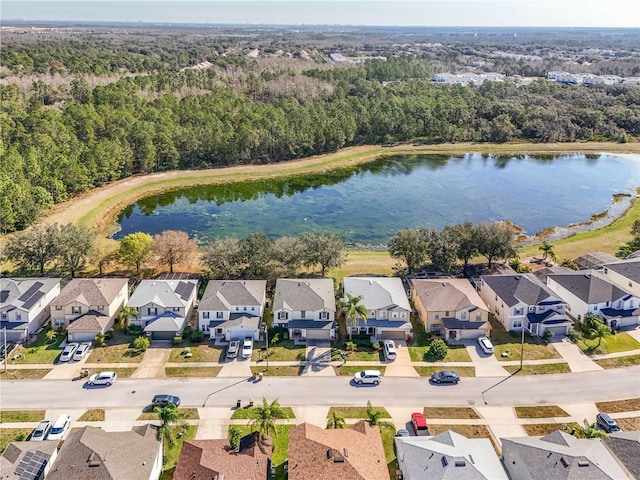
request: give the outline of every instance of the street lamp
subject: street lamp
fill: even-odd
[[[524,344],[524,319],[521,324],[521,353],[520,366],[519,370],[521,371],[523,367]]]

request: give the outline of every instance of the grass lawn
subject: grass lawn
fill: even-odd
[[[216,377],[220,371],[222,367],[165,367],[165,373],[167,377]]]
[[[38,422],[43,420],[45,416],[45,410],[0,410],[0,423],[8,423],[31,422]]]
[[[60,344],[65,340],[66,335],[61,333],[57,335],[53,343],[47,343],[46,335],[49,329],[43,330],[29,346],[19,345],[14,349],[8,361],[12,364],[53,364],[62,351]],[[15,360],[11,360],[18,355],[22,356]]]
[[[167,470],[171,470],[170,476],[166,476],[164,472],[161,478],[166,480],[173,477],[173,470],[177,462],[184,441],[194,439],[197,427],[194,425],[186,425],[182,426],[173,426],[171,427],[176,437],[176,442],[171,448],[165,441],[164,448],[164,459],[165,463],[163,469],[166,473]],[[177,436],[181,433],[181,436]]]
[[[268,353],[268,357],[270,361],[304,361],[306,356],[306,346],[302,345],[294,345],[293,340],[284,340],[273,346],[269,346]],[[267,352],[260,349],[264,346],[264,342],[255,342],[251,360],[256,362],[264,359]]]
[[[178,411],[181,412],[183,416],[179,420],[199,420],[198,408],[178,408]],[[159,414],[152,410],[146,410],[150,407],[146,407],[142,414],[136,420],[159,420]]]
[[[383,376],[385,371],[385,366],[378,366],[372,367],[366,366],[344,365],[343,366],[333,367],[337,375],[342,376],[352,376],[356,373],[365,370],[379,370]]]
[[[640,417],[631,417],[627,418],[622,418],[616,419],[616,421],[623,431],[636,431],[640,430]]]
[[[274,449],[271,459],[276,468],[275,480],[286,480],[284,469],[285,462],[288,458],[288,450],[289,430],[296,425],[276,425],[275,430],[276,430],[275,437],[272,438]],[[234,425],[232,426],[238,428],[243,436],[250,434],[253,430],[249,425]]]
[[[231,418],[232,419],[255,419],[255,407],[249,407],[247,408],[240,408],[235,410]],[[284,414],[284,418],[291,419],[295,418],[295,415],[291,407],[281,407]]]
[[[398,261],[390,257],[389,251],[362,251],[352,250],[347,252],[347,259],[344,265],[339,268],[329,270],[326,275],[336,279],[338,283],[342,282],[345,276],[363,275],[363,273],[386,276],[392,275],[394,266]]]
[[[346,419],[368,419],[367,408],[366,406],[361,407],[341,406],[336,407],[331,407],[327,415],[327,418],[331,417],[334,411],[335,412]],[[374,409],[383,411],[380,418],[391,418],[390,414],[387,411],[384,407],[379,407],[373,406]]]
[[[2,428],[0,431],[0,453],[4,451],[8,444],[15,441],[22,441],[26,440],[34,428]]]
[[[394,445],[395,429],[393,426],[384,424],[380,426],[380,429],[385,456],[390,478],[396,478],[397,462],[396,455],[394,451]]]
[[[619,368],[631,366],[638,365],[640,364],[640,355],[634,355],[630,356],[618,357],[598,360],[595,360],[595,363],[606,369],[613,368]]]
[[[297,376],[301,375],[304,368],[303,366],[271,366],[265,371],[266,365],[262,366],[250,366],[252,374],[255,373],[263,373],[264,376]]]
[[[426,418],[447,419],[477,419],[481,418],[473,408],[467,407],[424,407],[423,413]]]
[[[385,361],[383,350],[375,350],[362,346],[358,346],[357,350],[347,352],[347,362],[352,361]]]
[[[413,367],[420,376],[426,377],[430,377],[434,373],[443,370],[443,368],[439,366],[415,366]],[[452,370],[456,372],[461,377],[475,377],[475,367],[453,367]]]
[[[492,329],[490,337],[494,347],[494,355],[501,361],[509,361],[520,360],[521,356],[522,338],[520,332],[508,332],[490,315]],[[551,344],[546,343],[542,339],[525,334],[524,343],[524,359],[529,360],[552,359],[561,357]]]
[[[39,369],[21,369],[9,370],[5,373],[6,372],[0,372],[0,380],[20,380],[29,379],[27,380],[41,379],[48,373],[53,369]]]
[[[515,413],[518,418],[549,418],[570,416],[567,412],[555,405],[540,405],[538,406],[531,406],[515,407]]]
[[[470,362],[472,361],[464,346],[458,345],[454,346],[449,346],[447,356],[442,360],[438,360],[436,361],[451,362]],[[411,360],[415,362],[424,361],[429,362],[434,361],[429,355],[430,346],[410,346],[408,347]]]
[[[83,413],[77,421],[85,421],[89,422],[94,421],[105,421],[105,409],[90,409]]]
[[[588,354],[601,354],[621,352],[640,349],[640,343],[628,334],[623,332],[603,338],[599,346],[597,346],[599,340],[580,340],[577,344],[581,350]]]
[[[571,373],[568,363],[553,363],[551,364],[523,365],[522,371],[518,374],[529,375],[551,374],[566,373]],[[510,373],[516,372],[520,367],[516,365],[502,367]]]
[[[635,411],[640,410],[640,398],[635,398],[631,399],[617,401],[605,402],[599,402],[595,404],[598,410],[603,412],[612,413]]]
[[[134,337],[119,331],[110,339],[105,340],[105,345],[93,348],[86,362],[89,363],[137,363],[142,361],[143,353],[133,347],[133,343]]]
[[[218,363],[222,359],[224,359],[223,353],[225,352],[225,348],[219,347],[212,344],[205,343],[199,344],[193,344],[189,342],[185,342],[188,344],[171,349],[171,353],[168,362],[214,362]],[[187,352],[191,353],[191,357],[187,358],[184,354]]]
[[[556,423],[534,424],[526,424],[522,425],[522,426],[529,436],[544,436],[553,432],[559,430],[566,432],[570,432],[573,426],[578,424],[573,422],[567,424],[563,423]]]
[[[447,430],[450,430],[470,438],[492,438],[488,429],[485,425],[463,425],[455,424],[451,425],[433,424],[428,423],[430,435],[435,436]]]

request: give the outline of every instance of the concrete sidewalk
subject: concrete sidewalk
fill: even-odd
[[[560,341],[551,343],[556,350],[569,365],[572,373],[600,370],[604,369],[603,368],[582,352],[577,345],[573,344],[568,338],[564,338]]]

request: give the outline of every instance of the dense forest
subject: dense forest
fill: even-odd
[[[179,69],[166,58],[146,55],[145,49],[123,51],[118,57],[100,55],[100,44],[80,55],[79,46],[70,41],[10,45],[2,64],[12,72],[45,70],[48,76],[60,71],[77,74],[58,85],[34,78],[29,86],[7,83],[0,85],[1,114],[0,228],[3,233],[24,229],[45,209],[76,194],[131,175],[175,169],[197,169],[244,163],[277,162],[334,151],[350,145],[396,142],[503,142],[521,140],[536,142],[621,141],[636,140],[640,134],[640,85],[566,86],[540,79],[525,85],[509,82],[486,82],[478,87],[432,83],[433,68],[425,60],[407,54],[345,66],[286,58],[267,66],[242,56],[212,56],[211,69]],[[102,84],[79,73],[121,72]],[[179,58],[174,47],[171,59]]]

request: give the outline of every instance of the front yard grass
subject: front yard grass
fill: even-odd
[[[167,377],[216,377],[219,373],[222,367],[165,367],[165,373]]]
[[[597,339],[589,340],[582,339],[577,342],[578,347],[588,355],[597,354],[603,354],[621,352],[640,349],[640,343],[632,337],[627,332],[617,333],[617,334],[608,336],[602,339],[600,345],[597,347],[598,341]]]
[[[29,346],[19,345],[14,349],[9,359],[10,364],[53,364],[62,351],[60,344],[65,340],[66,336],[64,333],[57,333],[54,343],[47,343],[46,335],[49,329],[44,329]]]
[[[413,367],[420,376],[426,377],[430,377],[434,373],[443,370],[443,368],[436,366],[415,366]],[[452,370],[456,372],[461,377],[475,377],[475,367],[453,367]]]
[[[389,473],[389,478],[396,478],[397,462],[396,456],[394,449],[395,428],[392,425],[386,424],[379,425],[381,434],[385,457]]]
[[[574,425],[578,425],[574,422],[567,423],[569,424],[561,423],[530,424],[523,424],[522,426],[526,432],[530,436],[544,436],[549,434],[557,430],[560,430],[569,433]]]
[[[501,361],[512,361],[521,359],[522,336],[520,332],[508,332],[490,315],[490,322],[492,328],[490,338],[494,346],[494,355]],[[552,345],[540,338],[525,334],[524,343],[524,360],[535,360],[559,358],[561,357]]]
[[[242,408],[236,409],[230,419],[252,419],[256,418],[256,407],[246,407]],[[292,419],[296,417],[291,407],[283,407],[281,406],[285,419]]]
[[[443,360],[434,360],[430,357],[429,352],[430,346],[408,346],[411,361],[416,362],[422,362],[420,361],[429,362],[437,361],[450,362],[470,362],[472,361],[465,347],[461,345],[457,345],[453,346],[448,346],[448,352]]]
[[[276,467],[276,472],[274,480],[286,480],[285,468],[284,470],[285,462],[288,458],[288,450],[289,430],[296,425],[275,425],[275,435],[272,439],[272,443],[274,448],[271,461]],[[234,427],[239,429],[242,436],[248,435],[254,431],[249,425],[233,425],[229,427]]]
[[[443,419],[479,419],[481,418],[473,408],[467,407],[425,407],[423,411],[424,416],[428,419],[430,418]]]
[[[176,440],[174,446],[169,446],[165,441],[164,448],[164,458],[165,462],[163,468],[163,473],[160,478],[164,480],[170,480],[173,476],[173,471],[179,457],[183,442],[195,438],[196,429],[196,425],[185,425],[181,426],[175,425],[170,427],[173,431]]]
[[[172,363],[187,362],[213,362],[218,363],[224,359],[223,353],[225,352],[225,348],[213,345],[213,343],[209,343],[195,344],[189,343],[189,345],[172,348],[170,356],[168,361]],[[187,356],[187,352],[191,354],[191,357]]]
[[[274,345],[268,347],[268,357],[270,361],[304,361],[306,357],[306,345],[295,345],[293,340],[284,340]],[[261,361],[266,361],[267,350],[260,350],[266,344],[263,342],[255,342],[251,360],[256,362]]]
[[[556,374],[561,373],[570,373],[571,371],[568,363],[554,363],[550,364],[523,365],[523,367],[520,374],[527,375]],[[516,365],[511,365],[502,367],[507,371],[512,374],[521,368]]]
[[[326,418],[330,418],[334,412],[346,419],[368,419],[367,408],[366,406],[361,407],[343,406],[335,406],[330,408]],[[374,406],[373,408],[382,412],[380,418],[391,418],[390,414],[387,411],[384,407],[378,407]]]
[[[626,418],[620,418],[616,419],[616,421],[623,431],[636,431],[640,430],[640,417],[630,417]]]
[[[621,368],[640,364],[640,354],[635,355],[595,360],[595,363],[606,369],[615,368]]]
[[[361,371],[366,370],[372,370],[372,369],[380,371],[383,376],[385,371],[385,366],[373,366],[369,367],[367,366],[343,365],[341,366],[333,367],[337,375],[342,376],[352,376]]]
[[[79,417],[78,421],[92,422],[93,421],[105,421],[105,409],[91,409],[86,411]]]
[[[346,351],[346,361],[385,361],[384,355],[382,350],[377,350],[369,349],[360,345],[355,351]]]
[[[263,373],[264,376],[300,376],[304,370],[304,366],[271,366],[265,371],[266,365],[264,366],[250,366],[252,374],[257,373]]]
[[[137,350],[133,345],[134,337],[126,334],[120,331],[116,331],[111,339],[106,339],[104,346],[98,346],[92,349],[86,363],[138,363],[142,361],[144,352]]]
[[[178,411],[181,412],[182,416],[180,420],[199,420],[198,408],[178,408]],[[146,407],[145,409],[137,419],[138,420],[159,420],[159,413],[154,412],[152,408],[149,411],[149,407]]]
[[[487,438],[491,439],[491,435],[488,429],[485,425],[480,425],[440,424],[429,424],[429,434],[433,436],[437,435],[447,430],[450,430],[469,438]]]
[[[610,413],[627,412],[640,410],[640,398],[634,398],[632,399],[623,400],[619,401],[601,402],[596,403],[596,407],[597,407],[599,411],[604,412]]]
[[[540,405],[538,406],[529,406],[515,407],[515,413],[518,418],[544,418],[567,417],[570,415],[558,406],[554,405]]]
[[[34,428],[2,428],[0,431],[0,453],[2,453],[8,445],[10,443],[16,441],[26,441],[33,429]]]
[[[45,417],[45,410],[0,410],[0,423],[9,423],[32,422],[37,422],[42,421]]]
[[[0,380],[30,380],[41,379],[53,369],[39,369],[11,369],[6,372],[0,372]]]

